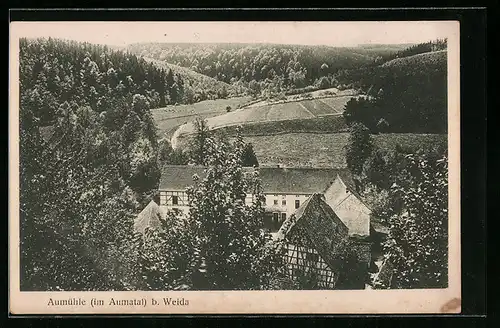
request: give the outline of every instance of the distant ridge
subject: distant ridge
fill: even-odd
[[[447,55],[447,50],[441,50],[437,51],[427,52],[423,53],[405,57],[393,59],[380,66],[385,67],[390,67],[412,65],[418,65],[427,64],[433,62],[446,61]]]

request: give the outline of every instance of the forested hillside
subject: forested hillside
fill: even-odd
[[[136,266],[136,248],[132,247],[135,237],[132,232],[133,218],[157,186],[160,171],[155,127],[150,108],[182,95],[182,77],[163,71],[130,54],[110,51],[106,47],[55,40],[24,40],[20,42],[20,199],[22,290],[93,290],[138,288],[140,271]]]
[[[195,90],[203,89],[207,99],[225,98],[231,89],[220,92],[226,85],[202,76],[194,76],[186,70],[162,66],[158,67],[153,63],[126,52],[112,50],[106,46],[50,39],[20,40],[20,79],[21,87],[36,105],[38,109],[36,114],[44,125],[51,123],[60,105],[67,102],[70,107],[74,105],[89,105],[94,111],[101,112],[120,107],[120,103],[129,102],[134,94],[143,94],[150,108],[162,107],[169,104],[193,102]]]
[[[343,72],[338,78],[344,83],[361,90],[366,96],[351,100],[346,106],[344,116],[348,123],[356,121],[364,124],[373,132],[447,133],[447,51],[439,49],[446,46],[446,41],[438,41],[417,45],[399,53],[395,58],[376,66],[366,67],[362,69]],[[436,51],[425,51],[431,49]]]
[[[182,76],[184,83],[183,103],[188,104],[196,103],[201,101],[208,100],[225,99],[231,97],[246,95],[248,93],[248,89],[241,85],[233,85],[226,83],[196,72],[187,68],[146,57],[142,57],[149,63],[153,63],[156,67],[167,71],[171,71],[175,74]]]
[[[127,49],[135,54],[152,58],[191,69],[198,72],[236,86],[248,86],[254,94],[280,93],[286,90],[321,84],[325,88],[336,85],[335,75],[338,70],[356,68],[372,63],[380,55],[386,55],[397,51],[383,47],[377,48],[339,48],[324,46],[281,45],[261,44],[183,44],[146,43],[130,45]]]

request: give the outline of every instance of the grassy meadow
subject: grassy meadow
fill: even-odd
[[[328,134],[310,133],[290,133],[286,134],[269,136],[246,136],[244,141],[252,143],[257,157],[261,165],[276,165],[278,164],[291,166],[310,167],[346,167],[344,146],[347,144],[349,133],[332,133]],[[445,145],[447,141],[447,136],[439,134],[378,134],[380,135],[373,135],[374,143],[381,148],[389,150],[395,148],[397,144],[402,146],[416,149],[420,147],[433,147],[440,144]]]

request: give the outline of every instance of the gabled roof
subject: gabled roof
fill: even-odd
[[[288,235],[292,234],[295,229],[302,229],[307,235],[322,258],[329,266],[334,267],[336,247],[339,245],[339,241],[347,238],[348,232],[348,228],[340,219],[331,208],[324,200],[322,194],[316,193],[308,198],[297,210],[294,215],[290,216],[282,225],[276,236],[276,240],[280,240],[286,239]]]
[[[306,194],[321,193],[325,191],[333,182],[337,175],[343,176],[343,180],[352,181],[350,173],[347,169],[324,168],[270,167],[262,166],[258,168],[245,168],[246,171],[258,170],[264,193],[273,194]],[[160,190],[183,190],[194,184],[193,175],[196,174],[202,178],[205,176],[205,172],[206,167],[202,166],[176,165],[167,165],[163,169],[159,187]]]
[[[333,182],[336,176],[340,174],[347,177],[348,173],[347,169],[324,168],[312,168],[290,167],[260,167],[259,172],[260,178],[262,182],[262,186],[265,193],[286,194],[304,194],[323,193]]]
[[[160,227],[161,223],[162,215],[162,211],[158,205],[152,200],[140,213],[135,220],[134,225],[134,230],[144,235],[146,228],[155,228]]]
[[[352,180],[352,175],[351,177],[345,176],[343,176],[339,174],[337,177],[346,187],[348,191],[349,189],[350,194],[356,197],[367,209],[371,211],[371,207],[364,201],[363,202],[363,197],[357,192],[355,184],[353,178]]]

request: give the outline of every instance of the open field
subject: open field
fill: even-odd
[[[300,93],[287,95],[283,97],[285,98],[275,99],[261,100],[246,106],[247,108],[254,107],[258,107],[275,104],[291,102],[328,97],[337,97],[354,96],[358,94],[358,92],[352,89],[340,90],[336,88],[329,88],[327,89],[322,89],[311,91],[304,91]]]
[[[280,165],[312,167],[346,167],[344,146],[348,143],[348,133],[332,133],[328,134],[310,133],[289,133],[285,134],[272,136],[249,136],[244,138],[246,142],[251,142],[257,157],[261,165]],[[447,135],[431,134],[382,134],[373,136],[375,142],[381,149],[394,149],[397,144],[410,148],[415,149],[419,147],[434,147],[438,145],[446,145],[447,139]]]
[[[215,130],[217,134],[230,137],[235,135],[238,128],[242,136],[247,137],[260,137],[264,138],[268,137],[303,133],[308,134],[318,134],[347,132],[348,128],[342,115],[326,115],[328,116],[315,117],[307,119],[299,119],[272,121],[268,121],[246,124],[241,126],[233,125]],[[187,134],[179,135],[178,131],[172,143],[179,147],[183,148],[189,141],[193,134]]]
[[[177,128],[184,123],[192,121],[198,116],[204,118],[208,118],[226,113],[226,107],[230,105],[233,111],[239,106],[247,103],[251,101],[251,97],[235,97],[235,98],[211,100],[207,100],[188,105],[172,105],[162,108],[153,109],[151,110],[153,117],[158,129],[158,135],[170,138]]]
[[[242,108],[233,112],[227,113],[207,119],[208,125],[213,129],[218,129],[241,125],[245,127],[247,125],[273,123],[277,123],[283,121],[294,121],[299,120],[306,121],[310,119],[314,119],[325,118],[331,116],[341,116],[344,106],[353,96],[343,96],[339,97],[316,99],[282,103],[255,107],[248,107]],[[180,127],[179,136],[188,135],[194,133],[194,126],[190,123]],[[340,132],[338,131],[326,130],[329,132]],[[282,131],[278,127],[277,131]]]

